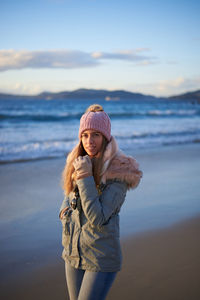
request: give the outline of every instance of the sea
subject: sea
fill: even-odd
[[[6,163],[17,162],[66,156],[69,151],[75,146],[78,141],[78,137],[79,121],[81,116],[85,111],[87,107],[93,103],[97,103],[101,104],[110,117],[112,125],[112,134],[116,139],[120,148],[124,151],[131,152],[143,149],[162,147],[169,145],[196,143],[200,143],[200,104],[193,102],[186,101],[161,99],[149,100],[132,100],[108,101],[96,99],[92,100],[30,100],[26,99],[20,100],[19,98],[10,100],[0,100],[0,163]]]
[[[97,103],[101,104],[110,117],[112,125],[112,134],[116,139],[120,148],[124,151],[133,151],[144,148],[161,147],[168,145],[195,143],[200,143],[200,104],[186,101],[167,100],[131,101],[123,100],[119,101],[79,100],[25,100],[13,99],[15,100],[0,100],[0,163],[16,162],[65,156],[75,146],[78,141],[78,137],[79,121],[81,116],[85,111],[87,107],[93,103]]]

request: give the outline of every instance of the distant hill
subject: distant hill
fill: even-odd
[[[1,99],[5,100],[10,99],[16,100],[29,99],[35,99],[37,98],[37,94],[36,96],[25,95],[13,94],[0,93],[0,101]]]
[[[123,90],[119,90],[111,91],[106,90],[84,89],[77,89],[79,90],[71,91],[65,91],[56,93],[48,92],[44,92],[37,95],[32,96],[26,95],[16,95],[6,94],[0,93],[0,99],[39,99],[51,100],[66,99],[71,99],[84,100],[88,99],[88,100],[92,99],[112,101],[117,101],[125,99],[132,100],[149,100],[156,99],[156,97],[148,95],[137,93],[128,92]]]
[[[192,101],[200,103],[200,90],[183,94],[171,96],[172,97],[165,97],[159,98],[154,96],[141,94],[142,93],[135,93],[122,90],[109,91],[107,90],[85,89],[78,89],[73,91],[66,91],[54,93],[52,92],[44,92],[37,95],[29,96],[31,95],[18,95],[6,94],[0,93],[0,99],[12,99],[43,100],[58,100],[62,99],[71,100],[102,100],[111,101],[128,100],[132,101],[137,100],[153,100],[160,99],[177,100]]]
[[[167,99],[184,100],[193,101],[197,102],[196,101],[200,103],[200,90],[196,90],[198,91],[188,92],[183,94],[177,95],[172,96]]]

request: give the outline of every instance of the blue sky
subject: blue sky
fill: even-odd
[[[200,89],[200,1],[180,1],[176,0],[172,1],[154,0],[145,1],[81,0],[39,0],[32,1],[12,0],[0,0],[0,92],[27,94],[36,94],[43,91],[53,91],[53,92],[83,88],[107,89],[111,90],[121,89],[148,94],[165,96]]]

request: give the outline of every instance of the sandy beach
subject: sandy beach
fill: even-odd
[[[121,299],[175,300],[182,299],[198,300],[200,296],[199,280],[200,276],[200,203],[199,181],[200,175],[200,145],[194,145],[171,147],[138,152],[135,156],[138,160],[144,173],[144,177],[140,186],[136,191],[128,193],[126,203],[121,213],[123,262],[123,267],[116,280],[110,292],[108,300]],[[0,263],[1,295],[2,299],[68,299],[64,273],[64,263],[60,257],[62,249],[60,244],[61,234],[61,226],[57,217],[58,212],[62,199],[62,191],[60,187],[60,176],[65,158],[14,164],[0,165],[1,198],[0,249],[1,265]]]

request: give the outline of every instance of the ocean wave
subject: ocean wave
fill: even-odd
[[[172,131],[174,132],[168,131],[159,131],[155,133],[149,132],[136,132],[130,135],[115,135],[116,139],[123,140],[132,139],[130,140],[145,138],[153,138],[158,137],[162,138],[167,137],[172,137],[176,136],[178,137],[190,135],[200,135],[200,131],[198,130],[188,130],[182,131],[178,130],[180,131]]]
[[[8,120],[15,121],[25,121],[48,122],[54,122],[74,120],[78,120],[82,117],[82,113],[72,113],[66,112],[50,114],[41,114],[32,113],[34,114],[27,113],[29,114],[23,113],[14,113],[13,111],[10,113],[1,113],[0,116],[0,121]],[[199,116],[200,114],[200,110],[198,109],[182,110],[184,109],[176,110],[172,110],[166,109],[168,110],[153,110],[143,111],[143,110],[131,112],[113,112],[109,113],[110,118],[113,119],[127,119],[137,117],[176,117]]]
[[[148,111],[147,115],[158,116],[188,116],[199,115],[200,113],[200,111],[198,110],[192,109],[194,110],[172,110],[166,109],[168,110],[154,110]]]
[[[172,110],[166,109],[168,110],[157,110],[139,111],[132,112],[116,113],[111,113],[110,116],[112,118],[124,118],[137,117],[141,116],[145,117],[184,117],[191,116],[200,115],[200,110],[196,109],[188,110]]]
[[[27,160],[38,159],[46,157],[54,157],[63,156],[67,153],[74,147],[77,142],[76,140],[70,140],[66,141],[60,140],[62,141],[41,141],[25,143],[13,144],[15,143],[5,143],[0,145],[0,162],[9,161]]]
[[[44,152],[30,153],[26,155],[20,153],[20,155],[13,154],[1,156],[0,159],[0,164],[14,163],[27,162],[29,161],[40,160],[58,158],[64,157],[65,159],[70,150],[72,149],[66,149],[62,151]],[[191,139],[185,140],[179,140],[179,139],[159,142],[157,141],[151,141],[148,145],[145,143],[135,143],[135,145],[132,141],[130,144],[128,143],[122,145],[121,146],[119,142],[119,145],[122,150],[127,150],[131,152],[132,154],[132,150],[141,149],[146,149],[148,146],[148,149],[158,147],[167,146],[193,144],[200,143],[200,137],[198,138]]]
[[[52,158],[59,157],[66,157],[67,153],[70,152],[77,142],[77,139],[71,139],[67,140],[62,140],[40,141],[25,143],[8,143],[0,144],[0,163],[17,162],[42,159]],[[121,136],[119,135],[115,137],[121,149],[131,151],[131,149],[158,147],[168,145],[186,144],[193,143],[200,143],[200,132],[185,131],[181,133],[176,132],[176,133],[161,132],[153,134],[154,133],[148,134],[140,134]]]
[[[66,146],[71,146],[77,141],[73,139],[63,140],[65,139],[61,140],[55,140],[39,141],[24,143],[17,143],[19,144],[13,143],[4,143],[4,144],[0,146],[0,154],[9,153],[9,152],[16,153],[28,152],[37,150],[40,151],[45,151],[49,149],[54,149],[61,150],[66,149]]]
[[[3,114],[1,112],[0,117],[0,121],[6,120],[21,121],[29,121],[48,122],[66,121],[76,119],[80,119],[82,114],[80,113],[68,114],[70,113],[64,113],[56,115],[57,114],[52,115],[42,114],[11,114],[7,113]]]

